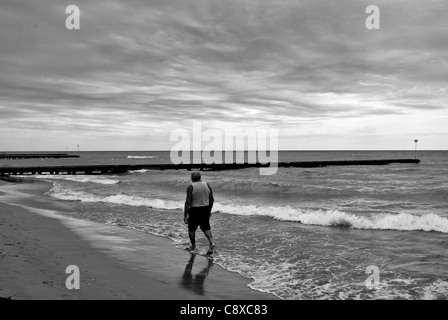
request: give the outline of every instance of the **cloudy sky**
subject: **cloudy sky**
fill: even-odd
[[[169,140],[170,133],[177,128],[192,129],[192,120],[201,120],[204,128],[249,127],[278,129],[280,149],[318,150],[327,149],[412,149],[418,137],[420,149],[448,149],[448,2],[444,0],[377,0],[373,1],[349,0],[105,0],[90,1],[83,0],[0,0],[0,151],[29,150],[74,150],[79,143],[82,150],[134,150],[169,149],[175,144]],[[381,30],[367,30],[365,9],[370,3],[380,7]],[[80,30],[67,30],[65,8],[72,4],[78,5],[81,11]]]

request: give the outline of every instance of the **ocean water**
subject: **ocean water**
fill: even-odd
[[[213,263],[253,280],[249,285],[252,289],[270,293],[283,299],[448,299],[448,151],[420,151],[418,155],[421,164],[393,164],[385,166],[356,166],[313,168],[279,168],[277,174],[270,176],[261,176],[258,169],[203,172],[203,180],[209,182],[215,194],[215,201],[211,222],[218,253]],[[39,178],[53,182],[53,187],[47,195],[55,200],[60,214],[82,219],[134,229],[170,238],[174,246],[185,247],[189,244],[186,227],[183,221],[183,208],[190,172],[183,170],[153,171],[141,170],[124,174],[104,176],[46,176]],[[3,165],[126,164],[169,163],[169,152],[82,152],[80,159],[15,160],[1,160]],[[279,161],[297,161],[359,159],[414,158],[414,152],[366,151],[323,152],[291,152],[279,152]],[[366,282],[371,275],[369,267],[380,271],[373,286],[367,286]],[[207,248],[206,239],[198,229],[198,245],[204,252]]]

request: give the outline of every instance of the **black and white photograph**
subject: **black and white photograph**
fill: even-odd
[[[448,2],[444,0],[102,0],[0,0],[0,302],[12,303],[16,300],[151,300],[152,313],[163,307],[174,318],[252,317],[274,320],[280,304],[322,300],[448,300]]]

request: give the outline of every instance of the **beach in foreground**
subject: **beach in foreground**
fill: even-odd
[[[188,252],[173,246],[168,239],[130,229],[84,221],[56,215],[50,208],[43,207],[44,203],[39,201],[39,196],[48,190],[48,183],[8,183],[0,180],[0,267],[2,275],[0,279],[0,297],[15,299],[167,299],[172,300],[219,299],[277,299],[273,295],[257,292],[247,287],[249,279],[223,269],[201,255],[193,256]],[[66,280],[72,274],[66,273],[66,268],[72,265],[78,266],[80,273],[80,290],[66,288]]]

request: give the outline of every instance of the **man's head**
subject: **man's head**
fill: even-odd
[[[200,172],[194,171],[196,172],[192,172],[191,176],[191,180],[194,182],[200,181],[201,180],[201,176]]]

